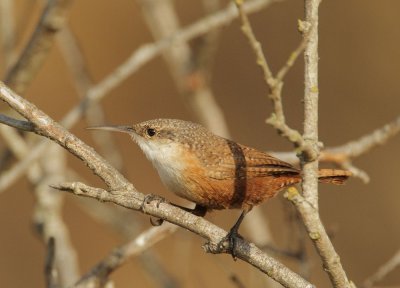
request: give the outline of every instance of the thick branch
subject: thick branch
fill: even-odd
[[[303,152],[301,162],[303,175],[302,188],[304,198],[298,193],[290,193],[288,198],[294,203],[302,218],[308,232],[320,256],[326,271],[334,287],[351,287],[350,283],[340,261],[340,259],[331,242],[320,219],[318,205],[318,157],[312,157]],[[309,147],[314,151],[313,155],[319,155],[318,128],[318,95],[319,97],[318,85],[318,11],[320,0],[305,0],[305,22],[310,28],[303,36],[308,38],[304,53],[305,65],[304,123],[304,132],[303,137]],[[292,191],[298,191],[293,188]]]
[[[352,287],[352,284],[349,282],[341,264],[339,255],[337,254],[321,221],[318,211],[309,201],[298,192],[296,188],[292,187],[285,192],[284,196],[293,203],[299,212],[310,238],[311,238],[323,262],[324,269],[329,275],[334,287]]]
[[[309,28],[307,32],[303,34],[307,41],[304,53],[305,67],[304,78],[305,76],[304,109],[304,129],[303,138],[309,148],[313,150],[313,155],[319,155],[318,130],[318,95],[319,97],[318,85],[318,8],[320,0],[305,0],[305,22]],[[303,176],[302,189],[305,197],[314,207],[318,209],[318,159],[302,152],[302,159],[301,163],[303,171]]]

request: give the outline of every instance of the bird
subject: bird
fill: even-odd
[[[91,129],[97,129],[121,132],[129,134],[134,142],[136,142],[146,156],[150,160],[157,171],[164,185],[173,193],[196,204],[192,212],[199,216],[204,216],[208,211],[226,209],[241,209],[242,213],[230,230],[227,236],[230,246],[229,250],[233,256],[236,237],[241,237],[238,231],[244,217],[253,207],[275,196],[281,191],[302,181],[301,170],[286,162],[274,157],[267,153],[219,136],[197,123],[176,119],[154,119],[131,125],[115,126],[117,125],[89,127]],[[342,184],[352,175],[349,171],[337,169],[320,169],[318,178],[320,182],[336,184]]]

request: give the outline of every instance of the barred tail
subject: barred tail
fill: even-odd
[[[349,171],[337,169],[320,169],[318,179],[319,177],[319,182],[325,183],[329,183],[339,185],[344,184],[344,182],[353,174]]]

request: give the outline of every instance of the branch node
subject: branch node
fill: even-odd
[[[321,237],[320,233],[317,231],[312,231],[314,232],[310,232],[309,235],[310,238],[315,241],[320,239]]]
[[[310,22],[304,20],[298,19],[298,31],[302,33],[303,34],[307,33],[310,29],[312,25]]]
[[[284,194],[284,196],[287,200],[292,201],[293,201],[295,197],[297,197],[299,194],[299,190],[298,192],[297,188],[293,187],[289,187]]]

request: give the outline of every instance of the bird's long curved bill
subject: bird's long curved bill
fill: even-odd
[[[88,127],[85,129],[94,130],[103,130],[116,132],[129,133],[135,132],[132,127],[133,126],[125,126],[112,125],[108,126],[96,126]]]

